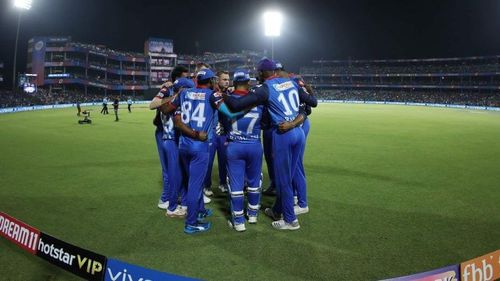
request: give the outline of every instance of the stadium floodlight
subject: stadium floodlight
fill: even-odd
[[[264,13],[263,18],[264,18],[265,36],[272,37],[276,37],[280,36],[283,18],[281,13],[276,11],[268,11]]]
[[[271,58],[274,59],[274,37],[279,37],[281,34],[281,26],[283,21],[283,17],[281,13],[277,11],[268,11],[263,14],[264,22],[264,30],[265,36],[270,37],[271,37]]]
[[[14,91],[16,87],[16,73],[17,55],[18,43],[20,26],[21,24],[21,12],[19,12],[16,36],[15,44],[14,57],[12,82],[13,88],[12,90]],[[24,10],[28,10],[31,9],[32,5],[32,0],[14,0],[13,3],[16,8]]]
[[[14,5],[15,7],[23,9],[28,10],[31,8],[32,4],[32,0],[14,0]]]

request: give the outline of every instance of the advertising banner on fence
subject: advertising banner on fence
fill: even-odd
[[[108,259],[105,277],[104,281],[115,281],[130,280],[153,281],[168,281],[173,280],[178,281],[188,281],[199,280],[186,277],[165,273],[158,271],[141,267],[136,265],[129,264],[118,260],[112,259]]]
[[[461,263],[460,269],[461,271],[461,281],[487,281],[500,280],[500,250],[496,251],[471,260]]]
[[[426,272],[416,274],[407,276],[383,280],[385,281],[459,281],[459,265],[453,265],[442,268]]]
[[[21,248],[28,252],[32,254],[36,254],[38,242],[40,235],[40,231],[0,211],[0,235],[4,237]]]
[[[38,251],[36,255],[57,266],[66,270],[87,280],[94,280],[98,281],[103,280],[105,267],[106,267],[106,257],[78,247],[60,240],[45,233],[41,233],[38,245]]]

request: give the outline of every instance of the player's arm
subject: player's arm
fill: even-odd
[[[167,115],[175,111],[179,106],[178,103],[177,105],[179,98],[178,100],[177,95],[174,95],[174,96],[162,99],[162,102],[160,106],[159,105],[159,109],[162,113]]]
[[[308,117],[311,113],[312,115],[312,110],[310,106],[306,105],[305,108],[305,112],[307,115]]]
[[[254,90],[256,91],[254,92],[238,98],[227,95],[224,95],[224,101],[232,112],[238,111],[242,111],[248,108],[252,108],[258,105],[263,104],[268,100],[269,94],[266,84]]]
[[[174,118],[174,123],[175,127],[179,129],[183,135],[199,141],[206,141],[208,137],[206,132],[201,131],[197,131],[191,128],[182,122],[181,116],[180,114],[176,114]]]
[[[224,115],[230,119],[234,119],[242,115],[246,114],[246,111],[242,111],[234,113],[229,109],[225,103],[223,98],[222,93],[214,92],[210,97],[210,104],[220,112]]]
[[[166,91],[164,92],[163,93],[163,88],[153,99],[150,103],[149,106],[150,110],[158,109],[162,104],[163,99],[166,95]]]
[[[305,121],[306,117],[306,112],[303,110],[301,110],[297,116],[293,121],[287,121],[280,124],[279,123],[278,130],[282,133],[284,133],[290,130],[299,126]]]
[[[304,103],[309,106],[313,107],[317,107],[318,102],[315,96],[308,92],[306,88],[304,87],[300,87],[299,85],[299,97],[300,103]]]
[[[225,103],[221,103],[217,108],[218,111],[222,113],[227,117],[230,119],[234,119],[246,114],[247,111],[242,111],[234,113],[229,110]]]
[[[172,85],[172,83],[171,82],[167,82],[161,85],[161,89],[158,94],[154,97],[152,101],[150,102],[149,107],[151,110],[158,109],[162,104],[163,100],[168,94],[169,89]]]

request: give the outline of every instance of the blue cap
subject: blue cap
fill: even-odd
[[[245,69],[236,69],[233,75],[233,81],[236,82],[243,82],[250,81],[251,79],[249,71]]]
[[[206,68],[197,72],[196,76],[198,81],[210,79],[215,77],[215,75],[213,71],[207,68]]]
[[[257,65],[257,70],[260,71],[273,71],[277,68],[276,67],[275,63],[271,60],[267,58],[264,58],[260,60]]]
[[[173,83],[173,87],[175,91],[179,90],[181,88],[193,88],[195,87],[194,83],[191,79],[185,78],[179,78]]]
[[[275,68],[276,70],[280,70],[284,69],[284,68],[281,62],[277,61],[275,61]]]

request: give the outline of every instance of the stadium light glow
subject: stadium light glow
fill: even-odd
[[[22,11],[19,11],[18,15],[18,19],[16,36],[14,54],[13,65],[12,86],[12,90],[15,91],[16,87],[16,71],[17,57],[19,34],[21,23],[21,17]],[[24,10],[30,10],[32,6],[32,0],[14,0],[13,3],[16,8]]]
[[[263,16],[264,20],[265,36],[272,37],[276,37],[280,36],[281,30],[281,26],[283,21],[283,17],[281,13],[276,11],[266,11]]]
[[[28,10],[32,7],[32,0],[14,0],[14,5],[15,7],[23,9]]]

